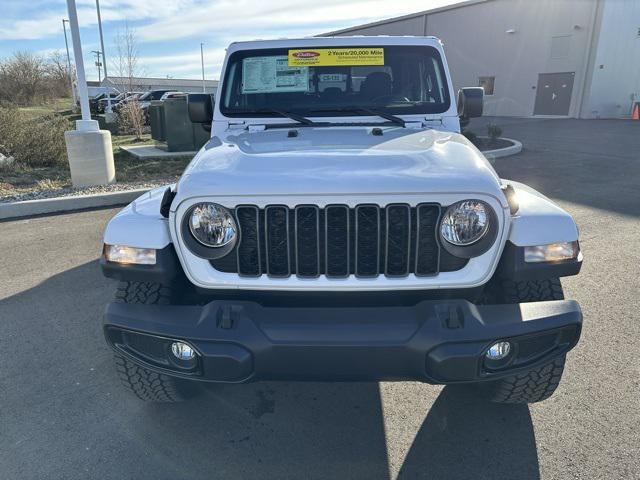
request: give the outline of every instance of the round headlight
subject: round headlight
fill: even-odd
[[[230,243],[235,239],[237,232],[236,224],[233,217],[229,211],[222,206],[212,203],[199,203],[192,209],[189,220],[189,228],[191,233],[196,240],[207,247],[222,247]]]
[[[471,245],[479,240],[487,233],[490,221],[489,208],[485,203],[477,200],[465,200],[450,206],[445,212],[442,219],[440,227],[440,232],[443,239],[452,245],[461,246]]]

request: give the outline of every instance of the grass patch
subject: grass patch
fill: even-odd
[[[55,113],[65,115],[71,115],[72,113],[73,100],[70,98],[61,98],[53,100],[50,102],[38,104],[37,106],[19,107],[18,110],[25,113],[27,115],[32,118]]]

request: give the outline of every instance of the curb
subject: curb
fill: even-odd
[[[23,217],[28,217],[37,215],[59,213],[63,212],[88,209],[100,207],[107,207],[127,204],[148,191],[150,189],[136,189],[123,191],[98,194],[72,196],[21,201],[6,203],[0,203],[0,220],[15,219]]]
[[[505,157],[514,155],[519,153],[522,151],[523,145],[521,142],[511,138],[501,137],[502,140],[510,141],[514,144],[505,148],[483,151],[482,153],[489,159],[493,159]],[[489,138],[487,137],[480,137],[483,138]]]

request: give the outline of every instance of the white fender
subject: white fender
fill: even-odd
[[[519,205],[518,213],[512,218],[510,229],[509,239],[514,245],[523,246],[543,245],[560,242],[578,241],[579,234],[578,229],[571,215],[539,192],[521,183],[508,180],[503,180],[514,187]]]
[[[104,243],[114,245],[121,245],[142,248],[162,249],[172,242],[167,219],[160,214],[160,206],[163,195],[169,185],[151,190],[139,197],[122,210],[108,223],[104,235]]]

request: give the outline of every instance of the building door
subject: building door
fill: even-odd
[[[565,116],[569,114],[569,110],[571,99],[574,80],[575,72],[566,72],[564,73],[549,73],[539,74],[536,98],[534,109],[534,115],[552,115]]]

